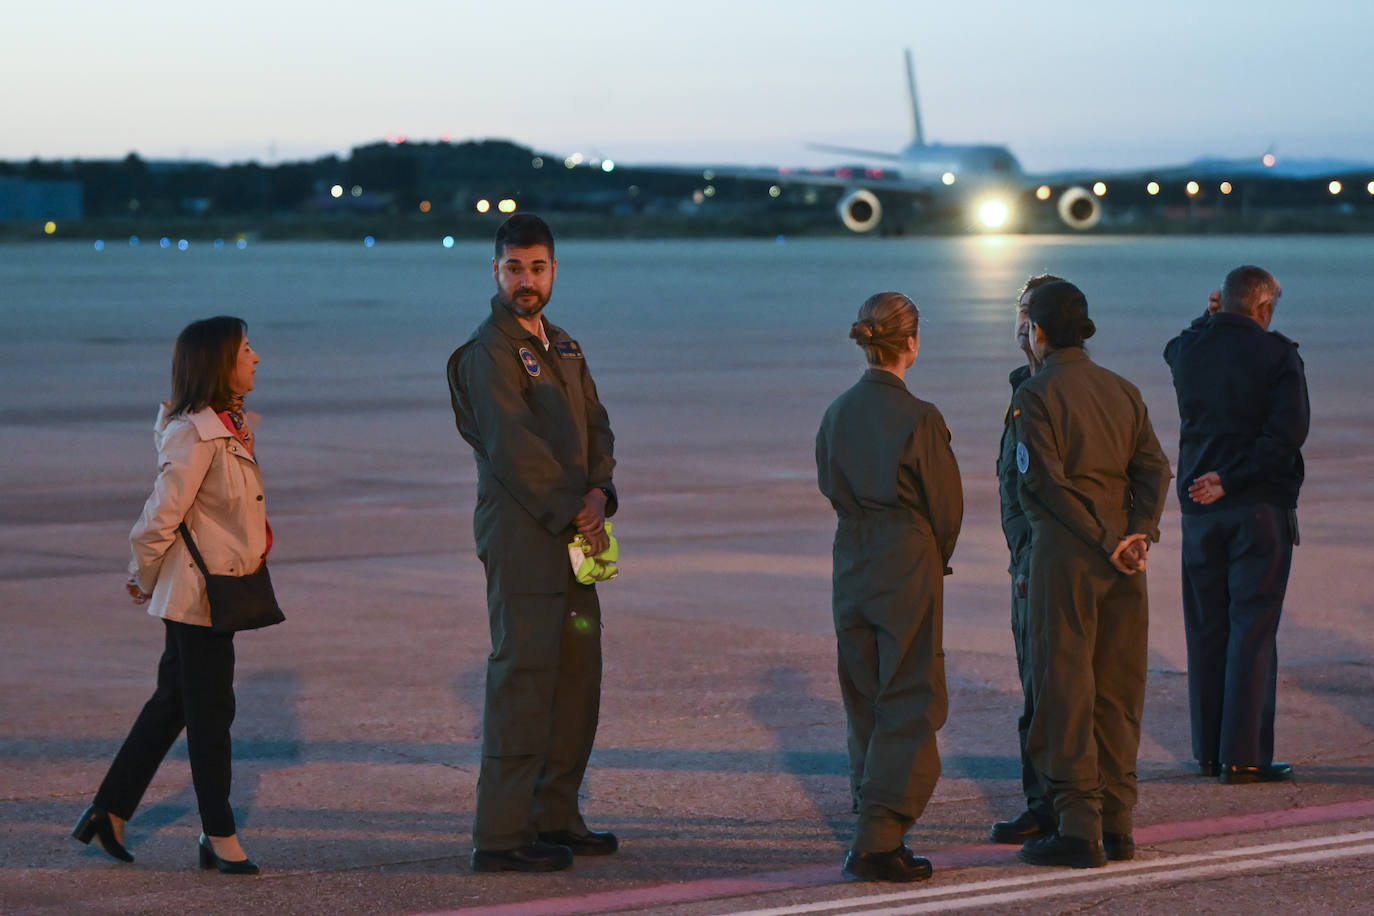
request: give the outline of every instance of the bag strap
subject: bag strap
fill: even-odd
[[[178,529],[194,561],[204,576],[208,579],[210,574],[184,520],[180,524]]]

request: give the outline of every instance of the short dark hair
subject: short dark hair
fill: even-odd
[[[895,363],[910,337],[918,333],[919,311],[910,298],[899,292],[881,292],[869,297],[858,310],[858,319],[851,326],[849,335],[863,349],[868,365],[877,367]]]
[[[1023,299],[1026,293],[1052,282],[1061,281],[1063,278],[1047,273],[1043,273],[1038,275],[1034,275],[1028,278],[1021,288],[1016,297],[1016,301],[1019,309],[1021,300]]]
[[[495,256],[498,260],[502,258],[508,246],[519,247],[528,247],[542,244],[548,248],[550,257],[554,257],[554,239],[550,229],[543,219],[532,213],[516,213],[503,222],[497,231],[495,239]]]
[[[235,396],[230,387],[230,379],[237,363],[239,350],[246,334],[246,323],[238,317],[217,316],[192,322],[179,335],[174,346],[171,377],[171,415],[193,413],[210,407],[218,411],[229,407]]]
[[[1083,342],[1095,334],[1095,325],[1089,317],[1086,297],[1076,285],[1064,280],[1054,280],[1034,289],[1028,302],[1031,321],[1044,331],[1047,341],[1052,348],[1083,347]]]
[[[1220,301],[1221,310],[1255,317],[1265,301],[1274,304],[1282,293],[1277,280],[1270,272],[1253,265],[1242,265],[1229,272],[1222,285]]]

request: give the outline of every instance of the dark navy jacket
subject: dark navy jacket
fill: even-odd
[[[1265,331],[1255,320],[1235,313],[1219,312],[1196,322],[1166,346],[1163,357],[1172,370],[1180,416],[1180,441],[1177,488],[1182,513],[1199,514],[1244,504],[1262,502],[1294,509],[1305,473],[1300,449],[1308,434],[1310,408],[1303,364],[1295,343],[1276,332]],[[1209,505],[1199,505],[1187,495],[1193,479],[1212,471],[1218,471],[1226,497]]]

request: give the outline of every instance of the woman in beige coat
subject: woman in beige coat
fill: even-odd
[[[106,853],[125,862],[134,860],[123,844],[125,822],[130,818],[167,751],[184,728],[203,831],[199,841],[200,865],[227,873],[254,874],[259,870],[240,847],[230,804],[230,726],[235,714],[233,634],[213,633],[203,578],[177,529],[184,519],[211,573],[245,576],[263,564],[271,542],[260,470],[254,458],[253,428],[258,417],[243,411],[243,397],[253,389],[257,356],[249,345],[243,320],[223,316],[193,322],[178,336],[172,360],[172,400],[161,405],[154,430],[159,465],[153,491],[131,533],[132,558],[126,588],[135,604],[147,604],[150,615],[162,618],[167,635],[154,690],[72,835],[86,844],[93,838]]]

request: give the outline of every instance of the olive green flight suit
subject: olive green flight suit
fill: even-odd
[[[1158,523],[1172,475],[1136,386],[1094,363],[1081,347],[1051,351],[1043,367],[1016,391],[1012,403],[1022,503],[1032,528],[1028,617],[1033,681],[1038,692],[1027,743],[1032,759],[1050,791],[1062,835],[1097,840],[1103,832],[1130,833],[1136,797],[1136,763],[1147,668],[1148,611],[1145,574],[1126,575],[1115,570],[1109,558],[1125,535],[1141,532],[1157,543]]]
[[[474,529],[476,548],[485,568],[492,651],[488,657],[481,762],[473,833],[476,849],[502,850],[532,843],[539,831],[587,832],[576,802],[598,721],[601,673],[600,610],[594,586],[581,586],[573,577],[567,547],[585,493],[596,487],[606,491],[608,517],[618,508],[613,483],[613,435],[579,345],[561,329],[544,320],[548,349],[493,297],[491,315],[449,359],[447,373],[455,420],[462,437],[473,447],[478,473]]]
[[[999,486],[1002,527],[1010,555],[1009,571],[1012,581],[1011,604],[1011,625],[1018,673],[1023,689],[1023,706],[1017,722],[1022,772],[1022,783],[1028,811],[1045,821],[1053,818],[1053,808],[1042,780],[1035,771],[1027,746],[1036,700],[1036,692],[1032,677],[1027,625],[1028,597],[1019,596],[1014,585],[1018,578],[1029,580],[1031,536],[1031,526],[1021,505],[1016,457],[1016,436],[1012,419],[1011,405],[1006,411],[996,467]],[[1020,365],[1009,374],[1009,381],[1013,394],[1032,373],[1029,365]]]
[[[839,682],[847,715],[851,790],[860,819],[852,850],[859,853],[893,850],[928,802],[941,771],[935,732],[945,723],[947,704],[942,637],[943,578],[960,529],[963,510],[961,480],[946,424],[935,406],[911,395],[900,378],[884,370],[871,369],[827,409],[815,441],[819,488],[836,510],[838,521],[833,547],[833,612],[837,638]]]

